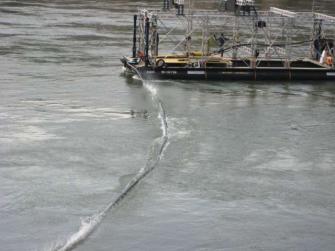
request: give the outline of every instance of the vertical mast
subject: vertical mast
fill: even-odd
[[[145,66],[147,67],[149,64],[149,38],[150,26],[149,17],[146,17],[145,20]]]
[[[137,53],[136,54],[137,50],[136,46],[137,40],[137,33],[136,35],[137,29],[137,15],[134,15],[134,20],[133,35],[133,46],[132,51],[133,55],[132,53],[133,58],[135,58]]]
[[[322,20],[317,18],[316,11],[316,5],[315,0],[313,0],[312,3],[312,12],[313,24],[311,38],[310,53],[310,57],[315,60],[319,60],[319,58],[321,54],[320,50],[321,48],[320,39],[321,41],[322,31]]]
[[[209,17],[207,16],[205,16],[202,21],[202,57],[208,56],[208,52],[209,48],[208,48],[209,30]]]
[[[138,22],[139,22],[138,29],[138,34],[139,32],[138,39],[138,50],[142,53],[144,53],[145,47],[145,16],[146,16],[144,12],[143,11],[139,11]]]
[[[258,28],[257,24],[258,20],[258,15],[257,17],[256,15],[252,17],[252,32],[251,45],[251,49],[252,53],[251,57],[256,61],[258,56],[257,53],[258,49],[257,48],[257,40]],[[255,67],[255,64],[254,65]]]
[[[286,30],[285,50],[286,56],[287,66],[291,65],[290,64],[289,62],[290,62],[292,54],[292,28],[294,25],[294,18],[290,17],[288,19],[288,24],[285,30]]]
[[[233,59],[237,59],[238,50],[239,36],[239,18],[238,14],[236,14],[234,15],[234,19],[233,36],[233,50],[232,57]]]
[[[193,27],[193,19],[192,0],[189,0],[188,3],[188,15],[186,17],[187,22],[186,41],[186,54],[189,55],[190,55],[191,45],[192,40],[188,38],[191,36],[191,35]]]

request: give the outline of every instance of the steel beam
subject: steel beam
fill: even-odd
[[[272,12],[272,13],[287,17],[291,18],[295,18],[297,15],[297,13],[295,12],[290,11],[274,7],[270,7],[270,12]]]

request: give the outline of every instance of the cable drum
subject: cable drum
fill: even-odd
[[[159,59],[156,63],[156,67],[160,69],[163,68],[167,67],[166,66],[166,64],[164,60],[163,59]]]

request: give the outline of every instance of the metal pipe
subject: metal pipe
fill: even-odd
[[[137,50],[136,46],[137,40],[137,15],[134,15],[134,20],[133,35],[133,43],[132,54],[133,58],[135,58],[137,54]]]

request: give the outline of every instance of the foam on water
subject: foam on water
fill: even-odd
[[[191,130],[192,124],[186,119],[188,118],[173,118],[169,117],[168,122],[169,126],[168,130],[169,138],[170,141],[175,140],[182,139],[191,135]]]
[[[134,69],[138,74],[139,77],[143,82],[144,87],[150,92],[154,105],[158,107],[158,117],[161,123],[162,136],[155,139],[151,146],[148,160],[145,166],[141,168],[138,172],[130,181],[125,187],[115,200],[111,201],[103,210],[96,214],[81,221],[81,224],[79,230],[73,234],[63,243],[59,242],[46,250],[53,251],[67,251],[72,250],[86,240],[97,228],[109,211],[111,210],[126,197],[129,192],[144,178],[157,166],[168,144],[168,126],[166,112],[164,108],[163,102],[158,98],[157,93],[157,89],[151,84],[147,82],[142,78],[140,73],[134,68]]]
[[[66,242],[65,244],[61,245],[57,245],[54,250],[63,251],[72,250],[78,245],[88,238],[88,237],[96,228],[100,223],[102,219],[103,215],[101,213],[87,218],[81,221],[81,225],[78,231],[71,236],[70,237]]]

